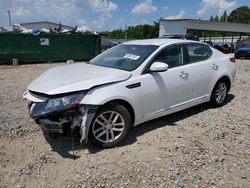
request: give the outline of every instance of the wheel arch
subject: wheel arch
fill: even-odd
[[[231,81],[229,77],[230,76],[225,75],[223,76],[219,79],[217,79],[219,80],[215,83],[214,88],[215,86],[219,81],[223,81],[227,84],[228,88],[228,92],[231,88]]]
[[[214,86],[210,89],[212,89],[210,93],[210,99],[211,101],[212,94],[215,88],[216,84],[220,81],[225,81],[228,87],[228,92],[231,88],[231,80],[229,76],[227,75],[223,75],[212,85]]]
[[[117,103],[125,107],[128,111],[130,115],[131,119],[132,126],[134,124],[135,120],[135,112],[133,107],[128,101],[121,99],[113,99],[115,100],[111,100],[103,104],[102,106],[106,105],[110,103]]]
[[[215,96],[215,92],[216,86],[219,82],[223,81],[227,86],[228,90],[227,93],[230,90],[231,86],[231,81],[229,76],[225,75],[224,75],[220,77],[214,85],[212,91],[210,95],[210,100],[209,100],[211,105],[214,107],[220,107],[224,105],[225,104],[225,100],[224,99],[226,99],[226,96],[223,100],[222,102],[216,102]]]

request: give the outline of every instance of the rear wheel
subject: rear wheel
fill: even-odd
[[[94,145],[98,147],[105,148],[109,148],[117,146],[125,137],[126,136],[128,131],[131,126],[131,118],[129,113],[127,109],[123,106],[117,103],[111,103],[104,106],[98,111],[94,117],[90,128],[89,133],[90,142]]]
[[[219,107],[224,105],[227,100],[228,93],[228,89],[229,91],[228,85],[225,81],[221,80],[222,81],[218,81],[213,90],[212,95],[210,101],[211,104],[215,107]]]

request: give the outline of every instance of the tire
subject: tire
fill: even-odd
[[[115,147],[124,139],[128,132],[131,126],[131,118],[129,113],[127,109],[122,105],[118,103],[109,103],[98,110],[93,119],[89,130],[89,139],[92,144],[98,147],[103,148],[110,148]]]
[[[213,107],[220,107],[222,106],[226,103],[228,95],[229,88],[227,82],[226,82],[223,80],[219,80],[216,84],[214,88],[211,96],[210,103]]]
[[[235,59],[239,59],[239,55],[235,54]]]

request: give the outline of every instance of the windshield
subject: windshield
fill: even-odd
[[[91,64],[107,67],[119,69],[128,71],[132,71],[134,70],[142,64],[145,59],[155,51],[158,47],[159,46],[151,45],[139,45],[121,44],[101,54],[95,58],[90,61]]]

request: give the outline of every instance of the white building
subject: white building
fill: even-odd
[[[189,19],[175,19],[171,20],[167,19],[163,19],[161,18],[160,20],[159,37],[161,37],[165,35],[180,34],[187,34],[188,30],[203,31],[205,32],[205,38],[210,36],[210,32],[208,31],[218,31],[226,33],[226,32],[235,33],[235,35],[246,35],[250,36],[250,24],[233,23],[229,23],[217,22],[201,20]]]
[[[4,27],[0,27],[0,32],[6,32],[7,31]]]
[[[47,21],[40,21],[42,22],[38,22],[22,23],[20,24],[21,26],[27,29],[40,28],[44,28],[49,30],[51,27],[51,29],[55,29],[55,28],[57,29],[60,25],[60,23],[55,23]],[[61,29],[64,30],[71,30],[75,28],[70,26],[69,26],[61,24]]]

